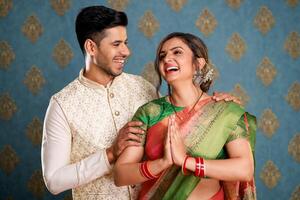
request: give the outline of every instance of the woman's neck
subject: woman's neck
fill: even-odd
[[[172,86],[171,99],[172,103],[177,106],[185,107],[193,104],[198,100],[199,96],[202,92],[201,89],[196,87],[193,83],[188,83],[190,84],[183,84]]]

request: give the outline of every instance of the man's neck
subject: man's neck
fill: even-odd
[[[83,74],[86,78],[104,86],[106,86],[112,81],[114,77],[110,75],[107,74],[100,69],[95,66],[93,66],[87,65],[84,70]]]

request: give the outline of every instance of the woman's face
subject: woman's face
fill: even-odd
[[[193,75],[195,71],[195,67],[193,63],[193,53],[189,47],[180,39],[175,37],[168,40],[164,43],[159,54],[159,69],[162,76],[170,85],[174,81],[184,81],[188,80],[192,81]]]

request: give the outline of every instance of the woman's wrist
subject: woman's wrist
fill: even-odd
[[[171,167],[173,163],[168,160],[166,160],[162,158],[160,159],[159,160],[159,165],[160,165],[162,169],[166,169],[170,167],[170,165]]]

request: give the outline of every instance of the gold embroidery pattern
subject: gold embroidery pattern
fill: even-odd
[[[296,32],[291,32],[287,38],[284,45],[284,49],[288,52],[290,56],[294,59],[298,58],[300,55],[300,37],[298,33]]]
[[[258,12],[254,20],[254,24],[256,28],[257,27],[262,34],[264,35],[271,30],[275,23],[275,20],[273,16],[271,11],[265,6],[262,6]]]
[[[295,190],[294,190],[290,199],[291,200],[299,200],[300,198],[300,185],[298,185]]]
[[[287,4],[292,7],[296,7],[298,3],[298,0],[286,0]]]
[[[295,111],[299,111],[300,109],[300,83],[296,82],[295,81],[289,89],[287,97],[286,95],[286,100],[289,104]]]
[[[107,2],[110,6],[112,8],[116,10],[123,11],[124,11],[127,6],[128,6],[129,2],[129,0],[108,0]]]
[[[243,0],[226,0],[227,5],[233,9],[238,9],[240,6]]]
[[[166,1],[169,5],[174,11],[178,12],[182,9],[185,4],[186,4],[187,0],[166,0]]]
[[[199,17],[196,22],[196,26],[199,30],[199,31],[203,33],[206,37],[212,34],[214,31],[217,25],[217,21],[213,14],[207,9],[204,9],[202,13]]]
[[[246,105],[249,102],[250,98],[247,94],[247,92],[245,90],[240,84],[236,84],[232,92],[230,93],[234,96],[240,99],[242,103],[242,105]]]
[[[300,163],[300,133],[297,134],[296,133],[289,143],[288,147],[288,151],[291,156],[292,154],[292,156],[296,161]]]
[[[159,81],[159,77],[155,70],[154,63],[152,62],[147,63],[144,67],[143,72],[142,70],[141,76],[151,83],[153,85],[156,87],[158,85]]]
[[[10,96],[8,93],[4,93],[4,94],[0,96],[0,118],[4,120],[10,120],[15,112],[17,111],[17,107],[14,101]]]
[[[53,58],[58,65],[62,68],[65,68],[70,62],[73,57],[73,53],[71,48],[67,42],[63,39],[61,39],[55,47],[53,53]]]
[[[22,27],[22,31],[25,36],[33,43],[35,43],[40,36],[41,36],[43,32],[43,28],[38,18],[34,15],[30,16],[29,16]]]
[[[269,138],[271,138],[276,131],[279,127],[279,122],[276,115],[273,113],[271,109],[265,109],[262,114],[260,118],[258,123],[258,127],[263,131],[264,135],[268,137]]]
[[[141,19],[140,18],[139,24],[139,28],[142,33],[148,38],[154,37],[152,36],[158,31],[159,27],[159,23],[153,14],[152,11],[148,10],[148,12],[147,10]]]
[[[277,73],[277,71],[275,67],[267,56],[266,58],[265,56],[257,68],[256,73],[257,77],[261,80],[264,85],[265,86],[269,86],[271,84]]]
[[[45,80],[39,68],[35,66],[32,66],[30,70],[26,73],[26,76],[23,82],[25,84],[32,94],[36,95],[40,90],[45,83]]]
[[[63,16],[68,9],[70,9],[71,5],[71,1],[69,0],[51,0],[50,2],[52,7],[56,12],[58,15]]]
[[[281,178],[281,174],[279,170],[275,164],[270,160],[268,160],[265,164],[260,174],[260,177],[265,185],[270,189],[274,188],[278,183]]]
[[[41,144],[42,138],[42,127],[43,129],[42,123],[39,118],[35,117],[34,117],[31,123],[27,125],[26,134],[27,138],[31,141],[33,145],[37,146]]]
[[[7,16],[7,15],[11,9],[13,5],[13,1],[11,0],[1,0],[0,3],[0,17],[4,17]]]
[[[238,33],[234,33],[230,39],[226,47],[226,51],[234,60],[239,61],[241,58],[245,53],[247,48],[246,44],[243,39]]]
[[[0,155],[1,159],[0,160],[0,168],[4,171],[6,175],[10,175],[14,170],[17,165],[19,164],[20,160],[14,149],[9,145],[5,145],[3,149],[1,150]]]
[[[46,190],[42,176],[42,174],[41,170],[36,170],[32,175],[30,179],[28,180],[27,185],[28,190],[33,194],[33,196],[37,198],[38,199],[42,199],[43,196],[45,192],[45,188]]]
[[[5,41],[1,41],[0,44],[0,68],[4,69],[8,69],[10,64],[11,64],[11,62],[15,59],[15,55],[12,49],[9,44]]]

